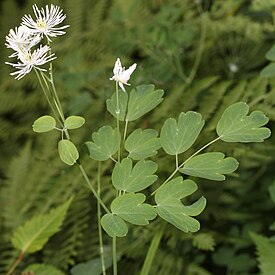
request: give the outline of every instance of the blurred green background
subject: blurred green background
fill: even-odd
[[[116,58],[120,57],[123,65],[127,67],[135,62],[139,65],[131,79],[132,86],[151,83],[165,91],[165,100],[157,109],[131,127],[154,128],[159,130],[166,117],[176,117],[182,111],[194,110],[201,113],[207,122],[202,134],[188,155],[215,137],[215,125],[226,107],[237,101],[246,101],[252,110],[261,110],[271,119],[268,125],[274,132],[275,108],[275,79],[260,77],[261,70],[268,64],[265,55],[275,42],[274,28],[275,0],[198,0],[194,1],[188,0],[67,0],[61,1],[3,0],[0,7],[1,35],[0,53],[2,61],[0,65],[0,228],[0,274],[4,274],[18,255],[10,243],[12,232],[23,222],[39,213],[47,213],[51,207],[61,204],[73,193],[75,198],[60,232],[51,238],[43,250],[25,258],[19,269],[36,262],[51,264],[68,274],[73,266],[98,257],[98,246],[96,204],[76,168],[67,167],[58,159],[57,148],[58,134],[51,133],[39,135],[32,132],[31,125],[35,119],[50,112],[34,73],[28,75],[18,81],[9,75],[13,68],[4,64],[11,52],[3,43],[9,30],[19,25],[24,14],[33,14],[31,6],[35,3],[40,7],[50,3],[59,5],[67,15],[65,23],[70,25],[66,35],[53,39],[53,50],[58,58],[54,62],[55,81],[66,115],[78,114],[86,118],[86,125],[72,134],[91,177],[95,182],[97,163],[87,157],[87,151],[83,143],[102,125],[114,122],[106,110],[105,101],[114,93],[114,83],[109,81]],[[208,202],[206,209],[199,217],[202,230],[195,234],[185,234],[171,226],[167,227],[150,274],[206,274],[259,274],[256,256],[256,248],[248,232],[254,232],[271,237],[275,226],[271,226],[274,221],[274,205],[269,190],[275,179],[274,163],[275,157],[275,140],[273,136],[261,144],[224,144],[220,142],[209,147],[209,151],[220,150],[239,159],[240,168],[224,182],[214,182],[198,179],[199,193],[204,195]],[[120,258],[118,267],[122,274],[138,274],[151,240],[159,225],[157,220],[144,227],[132,227],[127,238],[119,240],[118,247]],[[111,166],[108,162],[103,168],[103,198],[107,203],[112,199],[113,193],[109,180]],[[167,161],[162,151],[158,159],[160,179],[165,179],[173,169],[173,159]],[[106,236],[105,242],[107,251],[111,244]]]

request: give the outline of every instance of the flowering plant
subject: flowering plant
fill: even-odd
[[[37,119],[33,124],[33,131],[40,133],[56,130],[62,133],[57,147],[61,161],[70,166],[77,165],[84,179],[98,203],[98,231],[100,243],[101,272],[105,274],[108,267],[105,262],[102,227],[112,241],[113,274],[117,274],[117,238],[127,236],[130,225],[144,226],[157,217],[161,222],[161,226],[156,233],[145,259],[141,274],[148,274],[167,222],[185,233],[196,232],[200,229],[200,224],[196,217],[206,208],[206,200],[203,196],[188,206],[184,199],[195,192],[199,186],[190,177],[199,177],[217,181],[225,181],[225,175],[232,173],[238,168],[238,161],[232,157],[227,157],[221,152],[200,153],[216,141],[231,142],[261,142],[270,136],[270,130],[264,126],[269,120],[261,111],[253,111],[250,115],[248,105],[243,102],[237,102],[226,109],[217,124],[216,130],[217,136],[186,159],[183,154],[192,147],[202,130],[205,123],[200,113],[191,111],[179,113],[178,119],[168,118],[161,128],[160,133],[155,129],[144,129],[138,128],[128,134],[128,124],[140,118],[158,106],[163,100],[164,92],[153,85],[140,85],[127,92],[124,85],[131,85],[127,83],[137,67],[136,62],[126,70],[122,66],[120,59],[116,60],[111,79],[115,81],[115,93],[106,101],[107,109],[116,121],[116,128],[106,124],[92,134],[91,139],[85,143],[91,158],[98,161],[98,176],[103,161],[112,160],[110,181],[115,191],[110,206],[100,198],[100,175],[97,181],[98,191],[93,186],[81,161],[77,147],[71,139],[70,131],[82,127],[86,120],[79,116],[65,117],[54,82],[52,61],[57,58],[51,51],[52,38],[65,34],[64,30],[68,25],[57,27],[66,17],[58,6],[51,5],[40,9],[34,4],[35,20],[29,14],[23,17],[21,26],[10,31],[6,39],[6,46],[15,51],[10,57],[18,59],[17,63],[6,63],[17,69],[10,74],[18,80],[34,70],[53,115],[45,115]],[[27,253],[33,253],[43,248],[50,236],[58,231],[73,198],[70,198],[67,202],[53,210],[48,214],[35,217],[20,227],[14,233],[12,240],[14,247],[20,250],[20,254],[8,273],[12,273]],[[168,158],[175,158],[175,168],[167,178],[163,179],[157,175],[158,167],[156,160],[148,159],[157,155],[159,150],[163,150]],[[39,272],[39,267],[28,266],[26,270]],[[42,66],[49,63],[49,70]],[[47,45],[42,44],[44,38]],[[151,194],[145,189],[152,190]],[[102,208],[105,213],[101,214]]]

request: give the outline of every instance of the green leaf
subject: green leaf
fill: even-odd
[[[232,105],[226,109],[222,116],[217,125],[217,133],[221,140],[228,142],[261,142],[265,139],[269,137],[271,133],[269,129],[265,127],[260,127],[267,123],[268,119],[262,112],[258,111],[253,111],[248,117],[247,115],[249,111],[249,106],[243,102],[239,102]]]
[[[180,172],[187,175],[199,177],[208,179],[212,180],[221,181],[225,180],[225,176],[222,174],[228,174],[234,172],[238,167],[238,162],[235,158],[229,157],[225,158],[224,154],[220,152],[211,152],[207,153],[201,154],[192,158],[185,164],[183,168],[180,169]]]
[[[215,241],[212,235],[208,233],[197,233],[199,234],[194,235],[193,240],[193,246],[194,246],[201,250],[210,251],[214,251]]]
[[[85,123],[85,119],[83,117],[77,116],[71,116],[67,118],[66,119],[64,123],[64,126],[68,129],[75,129],[79,128]]]
[[[103,228],[111,238],[112,237],[116,236],[119,237],[123,237],[127,235],[128,231],[128,229],[127,225],[119,216],[112,214],[105,214],[101,219],[101,224]]]
[[[74,165],[79,157],[79,154],[77,149],[73,143],[69,140],[60,140],[58,144],[58,149],[60,158],[65,164],[70,165]]]
[[[98,275],[102,274],[102,269],[101,258],[95,258],[97,259],[93,259],[85,263],[82,263],[78,264],[75,266],[70,270],[72,275]],[[112,257],[110,256],[104,257],[105,259],[105,269],[107,269],[111,267],[112,265]]]
[[[271,61],[275,61],[275,45],[273,45],[271,49],[266,53],[266,58]]]
[[[21,251],[22,254],[29,253],[33,253],[42,249],[47,242],[50,237],[59,231],[67,212],[73,198],[71,198],[62,205],[56,208],[51,210],[48,214],[40,215],[34,217],[18,228],[14,233],[11,240],[14,247]]]
[[[257,234],[251,232],[250,235],[254,243],[256,244],[258,257],[259,265],[260,271],[261,269],[261,274],[266,275],[274,274],[275,266],[275,260],[274,262],[275,256],[275,242],[267,238]]]
[[[260,75],[262,77],[268,77],[266,78],[274,77],[275,75],[275,63],[273,63],[275,62],[271,63],[266,66],[261,70]]]
[[[129,153],[128,157],[130,157],[135,160],[139,160],[147,158],[153,156],[157,154],[157,150],[161,147],[159,138],[157,138],[158,134],[158,132],[152,129],[147,129],[143,131],[142,129],[137,129],[132,133],[130,134],[125,143],[125,148]]]
[[[185,180],[183,181],[182,177],[177,177],[159,188],[155,195],[155,200],[157,204],[156,209],[157,213],[160,217],[173,225],[179,229],[185,232],[195,232],[200,229],[200,225],[198,221],[190,216],[197,216],[202,212],[205,207],[206,203],[206,199],[202,197],[194,203],[192,205],[186,206],[180,200],[194,193],[197,189],[196,183],[191,180]]]
[[[118,95],[119,104],[119,108],[117,111],[117,95],[115,92],[112,96],[111,99],[107,99],[106,103],[107,105],[107,109],[117,120],[117,117],[120,121],[124,121],[125,119],[127,107],[128,99],[128,94],[124,92],[119,92]]]
[[[171,155],[176,155],[184,152],[190,148],[196,140],[204,125],[204,120],[202,120],[201,114],[192,111],[188,111],[190,112],[184,113],[185,112],[180,113],[179,117],[178,122],[173,118],[167,119],[162,127],[160,137],[161,145],[165,151],[167,153]]]
[[[30,274],[47,275],[64,275],[64,273],[59,270],[55,267],[51,265],[41,264],[32,264],[25,268],[23,273],[21,274]]]
[[[154,90],[154,85],[150,84],[152,85],[141,85],[130,91],[129,98],[127,116],[126,114],[126,119],[127,121],[131,121],[135,120],[139,118],[153,109],[162,102],[163,98],[164,91],[162,90]]]
[[[129,194],[124,194],[118,197],[113,201],[111,205],[111,209],[112,213],[117,215],[130,223],[137,225],[145,225],[149,224],[149,220],[153,220],[156,216],[157,215],[153,207],[153,206],[144,203],[146,196],[143,194],[139,193],[137,194],[131,193]]]
[[[32,126],[34,132],[41,133],[50,131],[54,129],[56,125],[56,122],[54,118],[50,116],[46,115],[37,119]]]
[[[130,192],[137,192],[142,190],[153,184],[157,179],[157,175],[153,175],[157,169],[157,164],[154,162],[149,160],[145,161],[146,160],[141,160],[136,163],[134,167],[131,158],[124,158],[121,163],[117,162],[114,168],[112,175],[112,182],[115,188],[119,190]]]
[[[92,134],[92,138],[93,142],[89,141],[85,143],[87,145],[90,155],[90,157],[96,160],[100,161],[104,161],[108,159],[117,152],[120,145],[120,134],[116,128],[114,129],[110,126],[104,126],[99,129],[99,131]]]

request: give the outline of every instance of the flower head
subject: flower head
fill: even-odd
[[[33,6],[33,10],[36,18],[34,21],[33,18],[29,15],[25,15],[22,19],[22,25],[28,27],[34,33],[38,34],[42,36],[42,38],[44,34],[50,41],[49,37],[54,37],[65,34],[65,31],[61,31],[64,29],[70,26],[68,25],[63,26],[59,27],[55,27],[58,25],[63,22],[67,15],[63,14],[63,10],[59,7],[54,5],[52,5],[49,7],[47,4],[44,10],[44,8],[39,9],[36,4],[34,5]]]
[[[121,63],[119,58],[117,58],[113,71],[114,74],[112,78],[109,79],[112,80],[116,81],[124,92],[126,92],[125,88],[124,88],[123,84],[127,85],[131,85],[128,83],[127,83],[130,78],[131,75],[136,68],[137,64],[135,63],[126,70],[124,69],[126,68],[122,67]]]
[[[6,37],[6,41],[5,45],[9,48],[13,49],[15,52],[9,57],[13,57],[18,56],[18,52],[25,52],[30,50],[30,48],[40,42],[41,37],[36,35],[33,35],[31,31],[28,27],[24,26],[20,26],[20,27],[14,29],[16,30],[11,29]]]
[[[40,45],[40,47],[33,51],[33,54],[29,51],[22,51],[18,52],[18,59],[21,61],[17,63],[13,63],[5,62],[5,63],[12,66],[18,70],[10,74],[17,77],[14,78],[16,79],[20,79],[23,77],[33,69],[31,68],[35,68],[39,70],[45,71],[47,70],[39,67],[39,66],[43,65],[46,63],[51,61],[56,58],[53,54],[48,55],[49,51],[50,51],[50,47],[47,45],[44,46]]]

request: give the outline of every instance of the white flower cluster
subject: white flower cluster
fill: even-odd
[[[70,26],[68,25],[57,27],[56,26],[63,22],[66,17],[60,7],[53,5],[49,6],[47,4],[45,8],[38,9],[37,5],[33,5],[33,9],[35,16],[35,20],[29,15],[25,15],[22,19],[21,26],[15,28],[15,30],[11,29],[6,37],[6,41],[5,45],[15,51],[9,58],[16,57],[18,61],[17,63],[4,62],[18,70],[10,74],[17,79],[21,79],[34,68],[44,71],[47,71],[39,66],[51,61],[56,58],[54,54],[51,54],[51,49],[49,45],[51,41],[50,37],[54,37],[65,34],[63,30]],[[38,45],[44,37],[45,36],[48,42],[48,45]],[[36,49],[31,49],[36,45]]]

